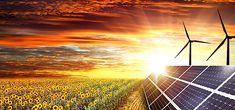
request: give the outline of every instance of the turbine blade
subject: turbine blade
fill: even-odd
[[[222,18],[218,9],[217,8],[218,13],[222,26],[223,30],[226,35],[227,37],[228,35],[226,29],[223,22]]]
[[[189,36],[185,25],[183,21],[183,24],[187,38],[188,38],[189,41],[190,39],[190,37]]]
[[[235,38],[235,36],[230,36],[230,38]]]
[[[175,57],[176,58],[187,46],[190,42],[187,42],[187,43],[180,51]]]
[[[207,61],[211,58],[212,55],[223,45],[227,38],[225,38],[215,50],[208,58]]]
[[[192,40],[192,42],[204,43],[209,44],[211,43],[207,42],[196,40]]]

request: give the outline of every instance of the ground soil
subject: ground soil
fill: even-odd
[[[126,99],[125,98],[121,104],[120,105],[122,106],[117,107],[117,109],[115,110],[147,110],[147,108],[143,92],[143,89],[142,88],[138,86],[138,87],[135,88]]]

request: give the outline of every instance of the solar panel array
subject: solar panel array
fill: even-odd
[[[156,74],[152,73],[143,83],[143,88],[147,104],[149,110],[235,110],[235,66],[168,66],[165,73],[161,74]]]

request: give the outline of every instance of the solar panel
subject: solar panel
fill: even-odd
[[[154,101],[155,102],[151,104],[150,107],[152,110],[160,110],[164,108],[169,102],[165,96],[163,95],[162,94],[159,98]]]
[[[177,81],[165,91],[166,95],[168,95],[168,97],[172,99],[184,89],[188,84],[178,81]]]
[[[155,80],[160,77],[157,76],[153,73],[149,75],[149,78],[154,81]]]
[[[235,72],[235,68],[230,66],[210,66],[209,68],[198,77],[197,77],[195,81],[192,82],[198,84],[214,89],[215,89],[222,83],[234,72]]]
[[[164,91],[176,80],[171,78],[165,77],[166,81],[165,79],[164,82],[160,82],[162,83],[158,86],[163,90],[161,91]]]
[[[157,86],[162,85],[160,84],[166,80],[165,76],[166,77],[167,76],[159,75],[158,75],[152,74],[156,76],[151,79],[151,80],[155,82],[155,84],[159,85]]]
[[[144,88],[145,87],[149,84],[150,81],[147,79],[145,79],[142,84]]]
[[[235,95],[235,76],[234,76],[224,84],[219,90],[220,91],[225,92],[232,95]]]
[[[154,85],[151,83],[149,83],[149,84],[145,90],[147,96],[149,96],[154,89],[156,89]]]
[[[189,67],[190,66],[180,66],[175,72],[169,73],[168,72],[169,75],[174,77],[177,78],[183,74]]]
[[[235,110],[235,100],[230,99],[217,94],[213,94],[210,98],[203,103],[197,110]]]
[[[179,78],[190,82],[198,76],[201,72],[207,68],[207,66],[196,66],[192,67]]]
[[[210,94],[211,93],[207,91],[196,87],[189,85],[191,86],[189,86],[176,97],[173,101],[182,109],[187,110],[191,110],[195,108],[200,102]]]
[[[167,106],[164,106],[166,107],[161,110],[177,110],[173,105],[169,103]]]
[[[147,91],[145,96],[148,103],[149,109],[154,110],[191,110],[195,109],[200,110],[235,110],[235,66],[189,66],[171,66],[167,68],[167,72],[164,74],[152,74],[144,81],[143,85],[145,85],[144,89]]]
[[[161,93],[157,88],[153,93],[148,96],[148,99],[149,103],[152,103],[157,97],[161,95]]]
[[[169,73],[173,73],[181,66],[167,66],[166,68],[166,72]]]

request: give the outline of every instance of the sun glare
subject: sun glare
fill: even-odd
[[[165,67],[167,64],[167,59],[166,59],[159,57],[150,57],[147,62],[148,67],[148,71],[149,73],[160,74],[165,74]]]

